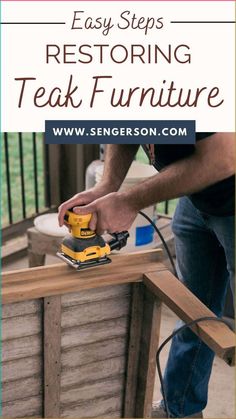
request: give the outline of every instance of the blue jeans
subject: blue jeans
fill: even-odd
[[[230,280],[233,291],[234,271],[234,217],[217,217],[204,214],[197,210],[188,197],[180,198],[173,220],[173,230],[175,237],[178,275],[181,281],[208,307],[218,316],[222,315],[227,288]],[[199,412],[204,409],[207,403],[208,391],[208,384],[212,367],[214,355],[213,351],[196,336],[189,328],[173,338],[165,373],[164,380],[169,410],[172,417],[184,417]]]

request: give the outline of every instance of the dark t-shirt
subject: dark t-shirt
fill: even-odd
[[[226,179],[206,188],[199,192],[191,195],[189,197],[197,209],[207,214],[219,216],[232,216],[235,212],[235,176],[232,176]],[[193,145],[155,145],[155,168],[159,171],[170,164],[176,161],[189,156],[194,152],[195,146]],[[215,133],[196,133],[196,141],[202,140]]]

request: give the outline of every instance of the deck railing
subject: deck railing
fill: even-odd
[[[3,236],[8,236],[13,230],[15,234],[24,230],[29,224],[35,216],[49,210],[53,204],[55,207],[55,191],[56,183],[61,182],[55,174],[54,160],[55,162],[55,149],[50,151],[49,146],[44,144],[43,133],[4,133],[2,136],[2,184],[1,195]],[[172,200],[158,205],[158,213],[172,214],[175,204]],[[59,160],[57,170],[62,171]]]
[[[48,150],[44,143],[42,134],[32,133],[4,133],[2,139],[2,187],[1,191],[2,219],[2,227],[8,227],[18,222],[25,220],[46,210],[51,207],[50,196],[49,165]]]

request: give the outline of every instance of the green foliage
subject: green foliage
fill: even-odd
[[[22,194],[20,168],[19,143],[19,138],[17,133],[8,133],[8,140],[9,161],[10,171],[10,181],[12,205],[13,221],[14,223],[23,219],[22,206]],[[25,188],[26,212],[26,216],[29,217],[35,214],[35,201],[34,178],[33,147],[32,133],[25,133],[22,135],[23,139],[23,164]],[[41,210],[45,208],[44,195],[45,191],[44,182],[43,153],[43,136],[41,133],[36,135],[37,162],[39,209]],[[8,202],[6,176],[6,168],[4,140],[2,135],[1,148],[1,164],[2,196],[1,203],[2,227],[3,227],[9,224],[8,211]]]

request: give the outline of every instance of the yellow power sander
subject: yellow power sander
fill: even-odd
[[[112,250],[119,250],[126,245],[129,233],[126,231],[111,234],[112,238],[109,242],[106,243],[103,238],[89,228],[89,223],[93,214],[81,215],[75,214],[72,209],[66,211],[64,218],[65,224],[69,227],[71,235],[70,233],[63,239],[60,251],[56,253],[60,258],[73,267],[78,270],[109,263],[112,261],[108,256]]]

